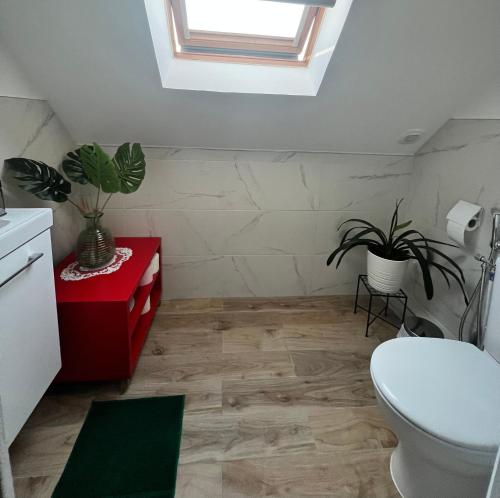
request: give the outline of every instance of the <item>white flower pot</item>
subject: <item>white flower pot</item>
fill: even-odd
[[[408,260],[400,261],[385,259],[374,254],[368,249],[367,264],[368,282],[370,286],[379,291],[385,293],[393,293],[398,291],[401,287],[408,264]]]

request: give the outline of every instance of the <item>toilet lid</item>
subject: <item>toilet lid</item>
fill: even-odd
[[[386,342],[377,347],[372,356],[371,363],[371,373],[373,381],[380,393],[399,413],[418,427],[438,438],[454,445],[486,451],[495,451],[500,441],[500,365],[486,352],[482,352],[471,344],[450,340],[426,338],[398,338]]]

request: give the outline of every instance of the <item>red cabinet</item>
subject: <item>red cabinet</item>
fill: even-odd
[[[60,382],[110,380],[123,380],[131,378],[161,297],[161,238],[135,238],[125,237],[116,239],[116,246],[132,248],[133,253],[129,260],[124,262],[117,272],[77,281],[65,281],[60,278],[61,271],[74,260],[74,254],[69,255],[55,269],[56,291],[62,361],[62,367],[56,379]],[[144,286],[138,285],[156,252],[160,256],[160,269],[151,283]],[[149,296],[152,307],[149,312],[141,314]]]

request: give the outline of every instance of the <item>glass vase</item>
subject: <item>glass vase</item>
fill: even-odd
[[[104,267],[111,262],[115,254],[115,245],[114,240],[110,231],[101,225],[101,218],[104,214],[98,210],[84,215],[86,222],[86,226],[79,235],[77,242],[76,255],[76,259],[82,269],[96,269]]]

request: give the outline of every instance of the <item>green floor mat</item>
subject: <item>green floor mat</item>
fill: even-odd
[[[174,498],[181,436],[184,404],[184,396],[172,396],[111,401],[93,402],[62,475],[52,496],[54,498]]]

